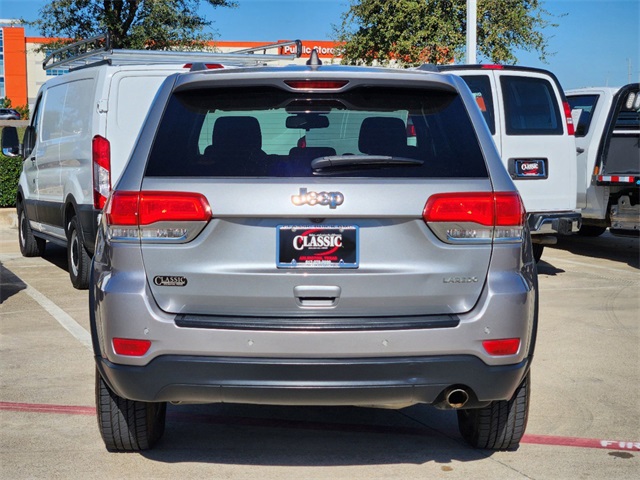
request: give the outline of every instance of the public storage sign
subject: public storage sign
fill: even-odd
[[[341,58],[341,55],[337,54],[336,43],[329,41],[302,40],[302,55],[306,56],[310,55],[313,49],[316,49],[320,58]],[[295,54],[295,45],[290,45],[281,47],[281,54],[286,55]],[[281,40],[277,41],[281,43]]]

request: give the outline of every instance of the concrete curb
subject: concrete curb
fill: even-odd
[[[0,208],[0,226],[8,226],[9,228],[13,228],[18,229],[18,221],[16,209],[12,207],[7,208]]]

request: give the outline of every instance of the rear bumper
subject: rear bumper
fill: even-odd
[[[548,234],[563,235],[570,235],[579,231],[582,222],[580,213],[576,212],[532,212],[528,214],[528,224],[532,235]]]
[[[221,402],[281,405],[368,405],[404,406],[418,403],[437,404],[443,401],[444,393],[452,386],[467,387],[470,392],[470,400],[465,407],[477,407],[486,405],[488,401],[509,399],[527,372],[529,359],[513,365],[489,366],[476,357],[468,355],[353,359],[291,359],[179,356],[166,355],[156,358],[145,366],[128,366],[115,364],[101,357],[95,357],[101,375],[113,390],[122,397],[140,401],[167,401],[191,403],[217,403]]]

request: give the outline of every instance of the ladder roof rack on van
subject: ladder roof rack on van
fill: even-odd
[[[207,63],[225,63],[235,65],[255,65],[270,61],[285,60],[292,60],[301,56],[302,52],[302,42],[298,40],[269,44],[228,53],[222,53],[198,51],[172,51],[112,49],[109,35],[104,34],[67,45],[50,53],[43,61],[43,70],[65,67],[71,70],[100,64],[119,65],[152,64]],[[296,45],[296,53],[291,55],[277,54],[266,54],[267,50],[284,47]]]

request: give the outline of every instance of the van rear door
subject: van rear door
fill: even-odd
[[[517,186],[528,212],[549,212],[575,210],[577,201],[576,147],[574,136],[569,134],[563,103],[563,95],[558,85],[546,73],[526,70],[493,70],[489,73],[495,76],[497,88],[498,104],[504,105],[502,118],[499,119],[503,133],[500,148],[502,158]]]

